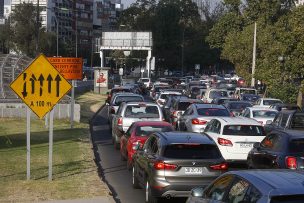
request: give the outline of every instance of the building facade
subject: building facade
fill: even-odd
[[[296,7],[297,6],[304,5],[304,0],[295,0]]]

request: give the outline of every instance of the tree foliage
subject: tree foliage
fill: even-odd
[[[221,50],[221,58],[228,60],[234,64],[238,74],[242,76],[249,82],[251,78],[254,24],[255,21],[257,24],[257,44],[256,67],[255,78],[260,80],[266,83],[268,95],[279,98],[287,102],[295,102],[301,83],[304,72],[303,54],[304,48],[304,38],[302,34],[304,30],[304,6],[295,7],[293,1],[289,0],[247,0],[238,6],[236,4],[240,1],[234,0],[224,1],[226,12],[216,23],[213,27],[207,39],[211,46]],[[283,61],[278,60],[279,56],[283,56]]]

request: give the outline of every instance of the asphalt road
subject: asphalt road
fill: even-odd
[[[107,114],[107,107],[103,107],[94,118],[91,123],[92,139],[95,150],[95,155],[97,163],[100,163],[101,167],[101,174],[103,174],[103,180],[107,183],[111,190],[116,201],[116,202],[127,203],[145,203],[145,191],[142,189],[132,189],[132,181],[131,172],[127,170],[125,161],[121,161],[120,158],[119,150],[115,150],[113,145],[111,143],[111,134],[108,123]],[[179,203],[185,202],[186,199],[171,199],[170,201],[166,200],[161,201],[168,203],[170,202]]]

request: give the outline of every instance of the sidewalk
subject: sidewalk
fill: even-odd
[[[96,197],[89,199],[81,199],[65,200],[61,200],[45,201],[39,203],[115,203],[115,202],[112,197],[102,196],[100,197]]]

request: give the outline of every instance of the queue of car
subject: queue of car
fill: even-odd
[[[127,85],[113,88],[109,94],[107,101],[110,126],[112,130],[112,141],[116,149],[120,150],[121,161],[126,161],[127,168],[132,171],[132,182],[134,188],[143,188],[147,203],[156,203],[160,198],[188,197],[187,203],[202,202],[237,202],[247,203],[272,202],[289,203],[304,202],[304,184],[300,185],[297,190],[284,190],[285,186],[280,186],[278,180],[271,181],[279,175],[282,183],[291,181],[293,176],[304,180],[304,174],[300,171],[304,169],[304,114],[298,106],[289,104],[284,104],[280,99],[260,97],[256,89],[241,86],[239,82],[228,77],[203,76],[200,78],[191,77],[179,78],[160,78],[154,82],[147,78],[141,78],[138,85]],[[269,171],[259,171],[251,170],[228,172],[230,165],[239,163],[245,164],[251,169],[266,169]],[[297,185],[299,180],[295,180],[294,184]],[[280,171],[277,169],[291,169]],[[284,192],[279,192],[282,187]]]

